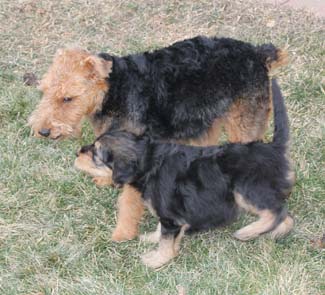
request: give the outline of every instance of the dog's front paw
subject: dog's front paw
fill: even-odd
[[[161,267],[167,263],[176,256],[172,253],[160,253],[162,252],[158,250],[154,250],[144,254],[141,257],[141,259],[144,265],[148,266],[148,267],[156,269]]]
[[[93,177],[92,181],[98,186],[100,187],[107,186],[111,186],[113,184],[111,179],[107,178],[109,177],[104,177],[98,176],[100,177]]]
[[[113,233],[112,236],[112,240],[115,242],[122,242],[126,241],[131,240],[137,237],[138,233],[137,231],[126,231],[116,228]]]

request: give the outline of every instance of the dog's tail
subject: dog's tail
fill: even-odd
[[[287,112],[282,94],[279,86],[276,80],[272,78],[272,88],[273,102],[274,124],[274,129],[273,144],[279,147],[287,148],[286,147],[289,140],[289,126]]]
[[[272,44],[271,43],[269,44],[264,44],[260,46],[257,47],[257,52],[261,57],[264,63],[267,67],[269,71],[273,70],[279,67],[286,65],[288,62],[288,54],[285,50],[277,48]]]

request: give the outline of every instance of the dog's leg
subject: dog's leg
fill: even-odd
[[[238,206],[244,210],[259,216],[259,220],[256,221],[246,226],[239,230],[234,233],[234,237],[240,240],[244,241],[252,239],[258,237],[258,236],[271,230],[275,223],[278,216],[270,210],[266,209],[261,211],[251,204],[239,193],[235,192],[235,200]]]
[[[178,255],[181,240],[184,235],[187,225],[182,226],[177,229],[173,229],[170,233],[167,228],[162,227],[162,231],[160,239],[158,248],[145,254],[141,258],[143,263],[147,266],[153,268],[158,268],[166,264],[172,259]]]
[[[287,215],[283,221],[273,230],[270,232],[271,238],[276,239],[280,238],[288,234],[292,229],[294,225],[294,221],[292,217],[289,215]]]
[[[138,235],[138,226],[143,215],[144,210],[144,206],[142,198],[140,193],[130,185],[125,185],[121,194],[118,199],[118,210],[117,225],[112,235],[112,241],[120,242],[133,239]]]
[[[228,136],[229,141],[235,143],[247,143],[253,141],[259,140],[263,140],[268,124],[270,114],[272,107],[271,100],[272,94],[268,97],[264,96],[261,93],[261,96],[255,99],[239,99],[233,104],[228,112],[225,117],[225,130]]]
[[[276,215],[274,214],[269,210],[263,210],[259,212],[259,220],[250,224],[239,230],[235,232],[233,236],[238,239],[244,241],[246,241],[255,238],[264,233],[269,231],[272,227],[274,224],[276,220]]]
[[[150,233],[144,234],[140,236],[140,240],[144,242],[151,243],[158,243],[160,239],[161,235],[161,224],[159,221],[156,231]]]

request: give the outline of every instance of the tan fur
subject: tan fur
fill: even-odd
[[[50,138],[54,139],[61,138],[68,136],[78,136],[80,132],[82,119],[87,116],[91,116],[101,104],[105,93],[109,90],[105,79],[111,70],[112,62],[105,61],[95,56],[84,50],[78,49],[61,49],[57,51],[52,64],[40,83],[39,89],[44,93],[41,101],[29,119],[29,124],[32,128],[33,132],[36,137],[40,137],[39,132],[42,128],[51,129]],[[66,103],[62,100],[66,97],[72,98],[71,102]]]
[[[194,146],[206,146],[217,145],[222,131],[223,126],[230,142],[237,143],[239,142],[244,143],[263,139],[267,128],[272,108],[272,92],[270,86],[270,92],[269,101],[266,105],[264,101],[252,102],[246,99],[238,100],[232,105],[227,113],[221,118],[215,119],[212,125],[204,135],[196,139],[176,141],[180,144],[186,144]]]
[[[288,52],[287,51],[282,49],[278,49],[276,55],[277,53],[277,58],[276,60],[271,62],[267,62],[268,67],[269,71],[271,71],[275,69],[283,66],[288,64],[288,60],[289,60],[288,56]]]
[[[147,233],[140,236],[140,241],[148,243],[158,243],[160,239],[161,235],[161,224],[159,221],[157,228],[154,232]]]
[[[100,187],[111,186],[113,185],[113,182],[111,176],[107,177],[108,176],[104,177],[99,176],[97,177],[93,177],[92,180],[96,185]]]
[[[147,266],[153,268],[157,268],[161,267],[167,263],[172,259],[178,255],[180,247],[180,244],[181,240],[185,233],[186,228],[188,227],[187,225],[183,225],[180,232],[176,238],[172,238],[172,237],[165,238],[161,235],[158,248],[145,254],[141,257],[143,263]]]
[[[252,102],[245,100],[236,100],[230,108],[225,118],[225,130],[228,136],[228,141],[235,143],[246,143],[257,140],[262,140],[265,132],[268,126],[268,120],[270,115],[271,109],[271,98],[269,103],[265,105],[265,102],[257,102],[253,107]]]
[[[187,140],[177,141],[177,143],[182,144],[187,144],[193,146],[203,146],[201,147],[208,146],[217,145],[221,134],[222,129],[222,125],[224,120],[223,118],[217,118],[219,119],[215,119],[212,125],[205,134],[200,137],[196,139]]]
[[[255,215],[258,215],[258,211],[254,206],[247,202],[241,194],[237,192],[234,193],[235,199],[235,201],[240,208],[247,212],[249,212]]]
[[[234,237],[240,240],[244,241],[249,240],[255,238],[271,229],[275,222],[276,218],[275,214],[268,210],[260,210],[252,205],[253,204],[248,203],[242,195],[236,192],[235,193],[235,200],[238,206],[244,210],[259,216],[259,220],[256,221],[246,226],[239,230],[234,233]]]
[[[125,185],[121,194],[118,199],[118,210],[117,225],[112,235],[112,240],[118,242],[134,239],[138,234],[138,226],[140,222],[144,212],[144,206],[141,195],[136,189],[129,185]]]
[[[294,221],[292,217],[291,216],[287,216],[274,230],[270,232],[271,238],[276,239],[280,238],[289,233],[292,229],[294,225]]]
[[[81,153],[83,154],[79,154],[74,163],[75,168],[84,172],[92,176],[93,176],[93,181],[96,185],[101,186],[113,185],[112,178],[112,170],[107,167],[103,166],[99,168],[96,166],[92,159],[92,156],[86,153]]]

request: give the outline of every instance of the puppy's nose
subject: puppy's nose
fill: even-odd
[[[50,129],[42,128],[39,132],[39,133],[41,136],[48,137],[50,134],[51,130]]]

